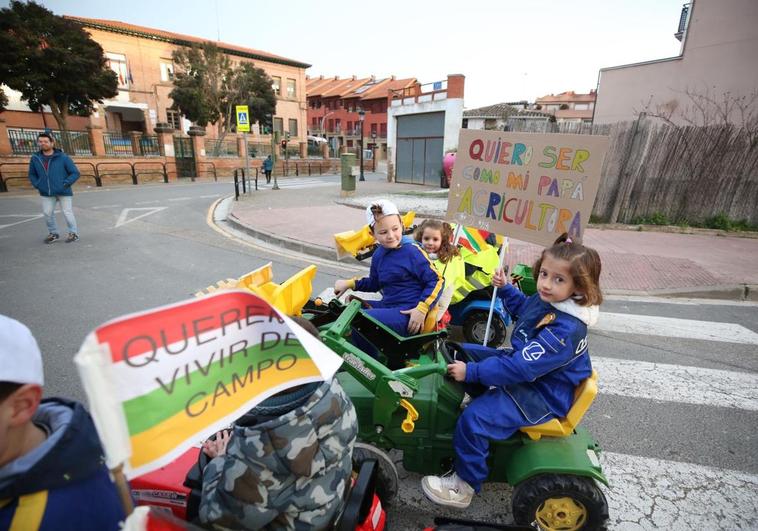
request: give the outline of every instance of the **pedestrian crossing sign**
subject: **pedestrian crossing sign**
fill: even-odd
[[[237,132],[250,132],[250,126],[248,109],[248,105],[237,105],[235,109],[236,110],[236,114]]]

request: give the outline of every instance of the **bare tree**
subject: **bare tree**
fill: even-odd
[[[711,89],[699,90],[688,87],[681,91],[673,91],[683,96],[683,103],[676,99],[662,103],[654,102],[654,96],[650,95],[647,102],[643,102],[642,107],[634,110],[636,116],[644,115],[660,119],[666,123],[673,126],[683,125],[707,127],[716,125],[732,126],[747,133],[751,149],[758,144],[758,89],[754,89],[747,94],[734,94],[730,91],[725,91],[720,94]]]

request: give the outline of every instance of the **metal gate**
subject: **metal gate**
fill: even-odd
[[[175,158],[177,170],[177,177],[182,178],[196,178],[196,174],[195,155],[193,147],[192,139],[187,137],[174,136],[174,144]]]
[[[444,124],[445,112],[436,112],[401,116],[397,117],[397,133],[396,182],[433,185],[439,185],[442,168]]]

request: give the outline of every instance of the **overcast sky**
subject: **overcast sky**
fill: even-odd
[[[529,100],[551,93],[566,91],[587,92],[596,86],[599,68],[679,55],[679,42],[674,38],[683,0],[528,0],[454,1],[386,0],[382,2],[279,0],[130,0],[117,2],[97,0],[40,0],[42,4],[56,13],[117,20],[201,37],[259,49],[311,64],[308,75],[342,76],[415,77],[423,83],[444,79],[450,73],[465,74],[465,107],[472,108],[506,101]],[[8,0],[0,0],[0,5],[7,6]]]

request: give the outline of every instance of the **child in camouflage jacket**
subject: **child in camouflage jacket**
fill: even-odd
[[[199,513],[201,522],[226,528],[259,530],[310,529],[327,529],[341,511],[352,471],[352,452],[357,432],[357,419],[354,407],[335,377],[330,381],[304,385],[272,396],[253,409],[235,423],[231,433],[221,432],[215,441],[208,441],[203,449],[212,459],[203,471],[203,486]],[[307,321],[295,318],[299,324],[318,336],[317,330]]]

